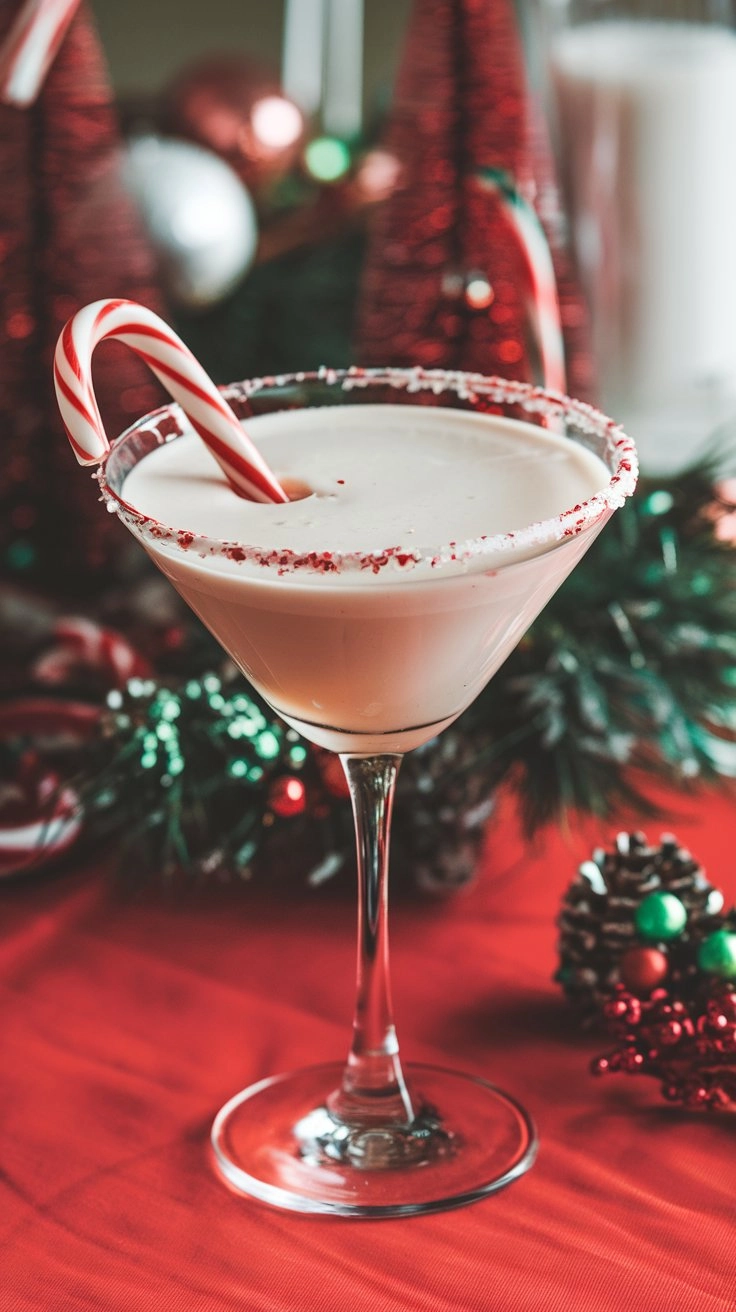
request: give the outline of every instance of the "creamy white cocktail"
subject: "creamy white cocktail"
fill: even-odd
[[[531,1120],[511,1097],[481,1080],[428,1066],[401,1067],[392,1015],[387,956],[387,878],[390,817],[401,753],[438,733],[471,702],[636,483],[634,447],[613,423],[582,403],[523,384],[456,373],[389,370],[332,371],[238,384],[225,394],[255,445],[249,461],[264,459],[293,500],[256,504],[237,495],[209,451],[211,414],[191,406],[205,427],[205,443],[175,406],[147,417],[116,442],[98,473],[103,495],[269,703],[310,740],[341,753],[355,814],[359,881],[358,988],[349,1061],[271,1077],[237,1093],[215,1118],[211,1138],[218,1170],[235,1189],[290,1210],[364,1216],[398,1216],[456,1206],[499,1189],[531,1166],[537,1144]]]
[[[185,531],[147,544],[159,566],[271,705],[309,738],[337,752],[406,751],[439,732],[473,700],[588,545],[587,536],[494,549],[490,539],[560,515],[605,489],[611,477],[600,457],[567,438],[528,423],[437,407],[348,405],[281,412],[249,420],[248,431],[282,481],[312,493],[287,505],[259,504],[237,497],[200,439],[193,432],[157,448],[132,468],[122,487],[122,498],[142,515]],[[236,543],[230,553],[198,554],[188,534]]]
[[[132,302],[110,299],[86,306],[64,327],[55,351],[54,376],[59,407],[73,451],[81,464],[99,464],[97,477],[108,511],[116,512],[271,705],[314,742],[340,752],[354,814],[359,891],[357,992],[348,1060],[262,1079],[241,1091],[217,1113],[210,1138],[218,1170],[234,1189],[285,1209],[365,1217],[400,1216],[458,1206],[498,1190],[530,1167],[537,1149],[534,1125],[514,1099],[483,1080],[430,1066],[401,1067],[392,1012],[388,966],[387,899],[389,836],[395,787],[403,750],[425,743],[467,707],[612,514],[635,489],[636,459],[633,445],[613,422],[584,404],[528,384],[443,370],[358,368],[249,380],[220,392],[178,337],[154,313]],[[120,339],[148,362],[179,403],[145,417],[110,446],[91,384],[91,355],[98,341]]]

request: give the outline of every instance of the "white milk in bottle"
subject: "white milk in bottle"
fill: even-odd
[[[558,33],[552,41],[551,59],[561,162],[579,267],[593,313],[596,355],[601,375],[604,406],[635,430],[643,462],[654,469],[677,463],[683,444],[702,437],[736,407],[736,34],[726,27],[679,22],[620,19],[586,22]]]

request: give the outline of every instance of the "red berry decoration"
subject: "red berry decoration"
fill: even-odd
[[[274,781],[269,792],[269,805],[275,814],[281,818],[291,818],[303,813],[306,807],[306,789],[302,780],[294,776],[281,776]]]
[[[590,1068],[596,1076],[619,1072],[648,1075],[660,1080],[662,1097],[689,1110],[736,1111],[736,991],[731,986],[720,983],[689,1003],[672,1001],[665,990],[657,990],[649,1000],[640,1003],[620,986],[615,999],[608,1004],[609,1024],[617,1045],[614,1050],[594,1060]]]

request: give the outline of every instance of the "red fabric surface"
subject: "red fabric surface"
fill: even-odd
[[[685,1116],[663,1105],[650,1081],[590,1078],[586,1063],[597,1044],[577,1036],[550,977],[554,962],[554,919],[561,890],[599,832],[547,833],[529,850],[505,806],[491,826],[486,866],[476,886],[446,903],[407,902],[394,908],[392,931],[397,1016],[405,1056],[474,1071],[513,1091],[538,1119],[542,1149],[533,1171],[497,1196],[459,1211],[398,1221],[314,1220],[271,1210],[228,1193],[211,1171],[205,1146],[213,1113],[236,1089],[266,1074],[343,1055],[350,1020],[354,906],[334,889],[279,897],[243,888],[172,900],[156,893],[126,901],[93,865],[0,888],[2,1072],[0,1080],[0,1306],[4,1312],[108,1309],[113,1312],[219,1312],[231,1309],[312,1312],[474,1312],[708,1312],[736,1308],[734,1120]],[[670,799],[667,825],[703,859],[712,878],[734,898],[733,802]]]

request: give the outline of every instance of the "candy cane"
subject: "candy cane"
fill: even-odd
[[[68,680],[80,666],[104,676],[109,686],[119,688],[133,677],[147,676],[151,673],[149,664],[122,635],[83,617],[71,617],[60,618],[52,628],[55,644],[35,661],[32,667],[32,674],[35,680],[48,686],[61,685]]]
[[[35,100],[78,6],[80,0],[25,0],[0,49],[0,99],[6,103],[24,107]]]
[[[542,364],[544,384],[546,388],[564,393],[566,389],[566,374],[563,336],[555,272],[546,236],[535,210],[523,197],[508,174],[502,170],[488,168],[479,170],[476,176],[481,186],[493,192],[498,198],[506,218],[517,237],[527,269],[532,296],[532,307]]]
[[[114,338],[123,341],[150,367],[182,409],[237,491],[250,499],[263,502],[286,502],[288,497],[241,426],[229,405],[191,352],[167,324],[147,308],[129,300],[101,300],[86,306],[67,322],[58,340],[54,362],[54,377],[57,399],[67,434],[80,465],[100,463],[110,448],[92,387],[91,366],[93,350],[102,340]]]

